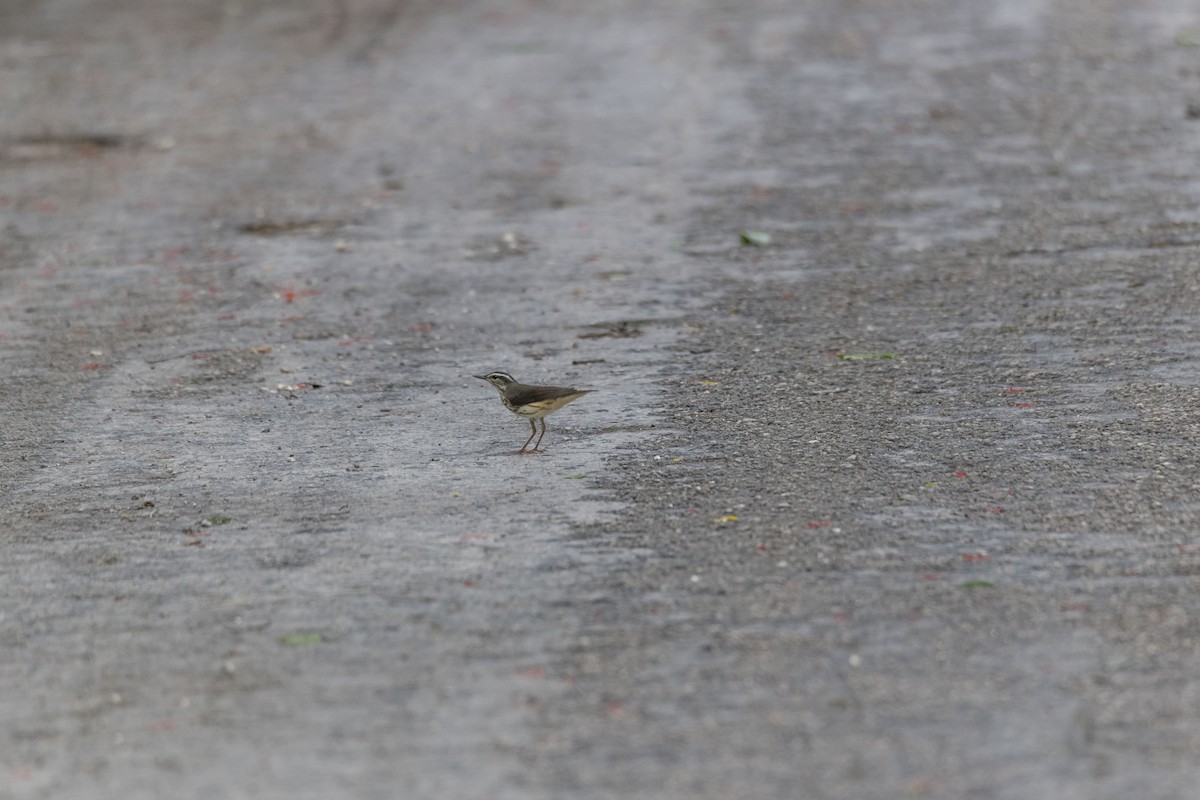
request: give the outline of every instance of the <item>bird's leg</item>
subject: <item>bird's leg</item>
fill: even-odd
[[[532,431],[530,436],[519,451],[517,451],[517,454],[524,454],[528,451],[526,449],[533,438],[537,431],[536,421],[532,418],[530,418],[531,427]]]
[[[537,442],[531,452],[539,453],[542,452],[539,448],[546,431],[546,422],[544,416],[541,421],[542,425],[541,429],[541,433],[538,438]]]

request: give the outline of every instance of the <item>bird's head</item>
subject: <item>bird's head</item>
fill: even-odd
[[[517,383],[516,379],[506,373],[498,371],[493,371],[485,374],[475,375],[474,377],[487,381],[502,392],[511,384]]]

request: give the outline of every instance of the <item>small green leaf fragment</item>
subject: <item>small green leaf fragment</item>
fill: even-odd
[[[746,245],[755,246],[767,246],[771,241],[771,235],[765,232],[754,230],[743,230],[740,234],[741,242]]]
[[[994,588],[995,584],[993,582],[985,580],[970,580],[959,584],[961,588],[969,590],[984,589]]]
[[[287,646],[298,646],[318,644],[323,641],[321,634],[311,633],[305,634],[297,634],[281,636],[279,640],[280,644]]]
[[[1175,43],[1180,46],[1191,47],[1200,47],[1200,26],[1191,26],[1180,29],[1175,38]]]
[[[232,517],[219,514],[211,515],[207,520],[207,522],[212,525],[223,525],[233,521]]]
[[[891,353],[867,353],[849,354],[843,353],[838,355],[839,360],[852,361],[885,360],[893,360],[896,356]]]

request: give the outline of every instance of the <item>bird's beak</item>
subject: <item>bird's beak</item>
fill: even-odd
[[[479,379],[482,379],[486,380],[486,376],[484,375],[475,375],[472,377],[475,377]]]

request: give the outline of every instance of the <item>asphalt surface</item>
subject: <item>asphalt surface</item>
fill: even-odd
[[[1200,17],[1189,3],[918,0],[591,3],[352,0],[302,2],[9,1],[0,5],[0,345],[5,449],[0,462],[0,798],[1076,798],[1190,798],[1200,778],[1200,508],[1197,492],[1200,97]],[[543,455],[514,456],[528,430],[475,375],[488,370],[596,390],[550,418]]]

